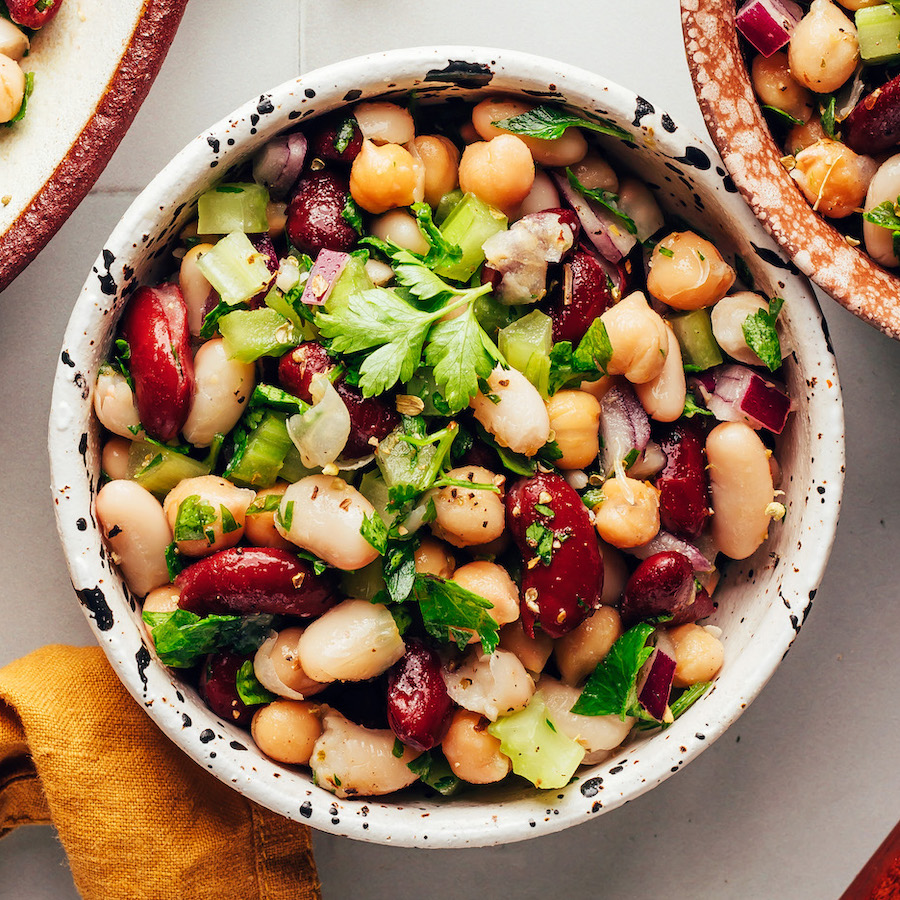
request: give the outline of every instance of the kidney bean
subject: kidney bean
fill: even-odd
[[[184,569],[174,581],[182,591],[178,606],[200,615],[268,613],[308,618],[320,615],[338,601],[333,576],[327,571],[320,575],[315,574],[312,564],[288,551],[272,548],[230,548],[214,554]]]
[[[324,248],[336,251],[349,251],[358,239],[357,232],[342,215],[350,196],[349,183],[345,177],[325,170],[321,170],[304,176],[298,183],[287,210],[287,231],[292,244],[301,251],[313,254]]]
[[[400,417],[390,400],[382,396],[365,398],[358,389],[350,385],[340,376],[335,382],[335,389],[347,407],[350,416],[351,431],[342,456],[351,459],[365,456],[374,451],[370,439],[382,440],[400,424]],[[308,403],[312,402],[310,383],[315,374],[327,374],[334,369],[335,364],[322,345],[314,342],[306,342],[284,355],[279,362],[278,372],[279,382],[284,389]]]
[[[225,720],[244,727],[249,726],[253,715],[258,706],[247,706],[237,694],[236,679],[237,673],[245,661],[251,658],[225,651],[219,651],[207,657],[202,669],[198,686],[200,695],[211,710]]]
[[[41,0],[6,0],[6,4],[10,17],[14,23],[33,29],[39,29],[53,19],[59,10],[62,0],[58,0],[49,4],[42,3]]]
[[[620,610],[624,627],[629,627],[637,622],[662,615],[672,615],[671,624],[676,625],[692,622],[711,614],[714,608],[711,599],[704,589],[696,589],[693,567],[687,557],[675,551],[665,551],[653,555],[642,561],[629,579],[621,603]]]
[[[313,156],[324,161],[351,163],[362,149],[363,135],[354,116],[330,116],[316,121],[318,128],[310,137],[310,149]],[[341,138],[341,145],[337,144]]]
[[[187,311],[180,289],[172,284],[163,284],[154,288],[144,286],[138,289],[129,301],[123,317],[121,332],[130,347],[130,369],[135,385],[135,396],[141,422],[147,432],[160,441],[167,442],[177,437],[189,414],[194,391],[194,370],[187,319]]]
[[[844,142],[857,153],[868,155],[875,154],[890,150],[900,141],[900,76],[897,76],[860,100],[841,125],[841,136]]]
[[[448,729],[454,706],[450,698],[440,671],[441,663],[436,653],[417,641],[409,641],[403,658],[388,671],[387,708],[390,727],[403,743],[420,750],[428,750],[439,744]]]
[[[662,528],[688,540],[695,540],[702,531],[709,516],[709,485],[703,443],[697,430],[690,425],[676,424],[666,430],[658,443],[668,460],[654,482],[660,493],[660,522]]]
[[[571,341],[574,345],[579,342],[595,319],[614,304],[614,300],[606,271],[593,253],[579,247],[570,254],[568,261],[563,263],[559,284],[551,301],[549,313],[552,317],[553,341]]]
[[[516,482],[506,495],[507,522],[523,558],[521,615],[526,634],[533,638],[536,626],[555,639],[561,637],[576,627],[598,606],[603,579],[603,563],[588,512],[578,495],[560,475],[542,473]],[[539,539],[535,547],[534,530],[529,535],[528,527],[540,524],[543,536],[548,531],[553,533],[552,545],[545,550],[551,557],[546,564],[538,554],[545,549]],[[551,517],[537,506],[548,507],[554,513]]]

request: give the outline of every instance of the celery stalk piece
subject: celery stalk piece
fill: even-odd
[[[268,307],[255,310],[237,310],[222,317],[219,321],[219,330],[224,340],[225,351],[228,357],[247,363],[254,361],[263,356],[280,356],[297,345],[300,341],[301,337],[294,325],[278,312]]]
[[[387,507],[389,502],[389,489],[383,477],[379,471],[371,471],[364,474],[359,485],[359,491],[376,509],[386,526],[390,527],[396,517],[394,513],[388,511]]]
[[[278,474],[278,478],[288,482],[293,483],[309,475],[318,473],[319,469],[311,469],[304,466],[299,451],[292,443],[291,447],[288,451],[281,469]]]
[[[229,234],[233,232],[252,233],[263,233],[269,230],[266,212],[269,196],[268,190],[263,186],[253,183],[234,183],[230,184],[220,184],[201,195],[198,200],[198,234]]]
[[[402,484],[410,484],[423,491],[428,485],[427,477],[437,450],[435,443],[420,447],[416,447],[402,439],[402,429],[398,428],[380,442],[376,456],[376,462],[386,485],[390,488]]]
[[[684,368],[690,371],[702,371],[723,363],[723,356],[712,332],[710,316],[707,309],[703,308],[686,313],[672,316],[669,320],[681,348]]]
[[[163,499],[168,492],[184,479],[210,474],[211,469],[209,465],[161,445],[143,441],[134,441],[129,449],[127,477],[139,484],[159,499]]]
[[[218,241],[213,248],[198,258],[197,265],[224,302],[231,305],[245,302],[267,287],[272,277],[268,267],[266,256],[255,249],[245,234],[236,230]]]
[[[900,15],[889,3],[856,10],[855,17],[861,59],[865,64],[878,64],[900,60]]]
[[[377,594],[386,588],[385,580],[383,574],[383,560],[380,558],[362,568],[354,571],[346,571],[341,574],[340,588],[343,595],[357,599],[373,601]]]
[[[434,221],[439,227],[443,223],[463,198],[464,194],[461,190],[457,188],[443,195],[434,214]]]
[[[502,752],[510,758],[514,772],[532,782],[536,787],[544,789],[560,789],[568,784],[585,755],[585,749],[575,741],[563,734],[552,721],[545,704],[539,694],[535,694],[526,708],[492,722],[487,729],[489,733],[500,740]]]
[[[458,245],[462,251],[462,257],[458,262],[438,268],[436,272],[441,276],[465,282],[471,277],[484,260],[482,245],[491,236],[507,229],[508,223],[505,215],[468,192],[449,214],[440,229],[443,236],[449,243]]]
[[[245,448],[232,459],[223,475],[238,485],[259,488],[272,487],[282,470],[286,456],[293,446],[285,422],[288,414],[267,410],[260,422],[248,436]]]
[[[546,399],[549,390],[550,354],[552,347],[552,320],[540,310],[535,310],[500,330],[498,345],[500,350],[511,366],[522,372],[541,393]]]
[[[366,271],[365,266],[361,259],[351,256],[343,271],[336,281],[327,300],[323,306],[328,313],[333,313],[337,310],[346,307],[351,297],[374,288],[374,284]]]

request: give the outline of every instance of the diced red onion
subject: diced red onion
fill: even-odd
[[[678,552],[688,559],[696,572],[704,573],[712,571],[714,567],[713,561],[709,560],[696,546],[662,529],[652,540],[647,543],[626,551],[642,560],[661,552],[670,551]]]
[[[343,252],[323,249],[319,252],[313,267],[310,271],[301,298],[301,302],[308,305],[321,306],[326,302],[335,284],[349,261],[349,254]]]
[[[692,381],[699,389],[708,409],[721,421],[743,421],[755,429],[765,428],[778,435],[783,431],[792,406],[791,400],[781,387],[764,379],[756,372],[745,366],[735,364],[718,367],[710,370]]]
[[[645,449],[650,439],[650,424],[648,416],[629,385],[616,385],[606,392],[600,402],[600,431],[602,439],[601,457],[605,472],[609,473],[633,450],[641,452]]]
[[[267,266],[272,276],[264,288],[250,299],[249,305],[253,310],[265,306],[265,298],[275,282],[280,266],[278,256],[272,241],[268,233],[260,233],[258,234],[247,234],[248,238],[257,252],[264,255]]]
[[[740,33],[765,57],[769,57],[788,43],[794,28],[803,16],[802,8],[791,0],[750,0],[736,15],[736,26]]]
[[[286,196],[300,175],[306,158],[308,143],[304,134],[294,133],[275,138],[267,143],[253,158],[253,177],[255,182],[268,188],[271,196],[277,199]]]
[[[673,658],[656,647],[642,669],[638,681],[638,699],[640,704],[649,715],[658,721],[662,721],[666,713],[677,661]]]

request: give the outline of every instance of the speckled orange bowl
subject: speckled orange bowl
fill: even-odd
[[[844,235],[811,208],[780,161],[784,155],[773,139],[752,88],[749,72],[739,45],[735,26],[736,0],[680,0],[686,53],[697,96],[711,136],[735,184],[766,228],[798,268],[849,311],[894,339],[900,339],[900,279],[874,262],[861,250],[850,245]]]

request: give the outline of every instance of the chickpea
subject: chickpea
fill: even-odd
[[[490,395],[476,394],[470,404],[474,411],[474,416],[488,432],[494,436],[499,444],[513,451],[531,456],[537,453],[550,437],[550,419],[543,399],[538,391],[524,375],[513,368],[504,369],[498,365],[487,379]]]
[[[479,142],[466,146],[459,165],[459,187],[465,192],[471,192],[485,202],[505,212],[511,211],[524,200],[532,188],[534,179],[534,163],[527,145],[519,137],[503,134],[487,142]]]
[[[325,689],[326,684],[313,680],[304,670],[300,662],[299,643],[305,629],[301,627],[289,627],[281,630],[276,639],[267,652],[278,681],[289,689],[307,697],[311,696]],[[273,692],[278,693],[273,687],[269,687]]]
[[[870,157],[858,155],[843,143],[825,138],[800,151],[796,156],[790,174],[814,210],[832,218],[843,218],[854,212],[863,204],[869,184],[878,166]]]
[[[871,181],[867,193],[865,204],[866,212],[871,210],[886,200],[894,202],[900,193],[900,153],[889,158],[881,164]],[[877,262],[888,267],[897,266],[900,262],[894,254],[892,229],[881,227],[863,219],[863,234],[867,253]]]
[[[590,150],[582,160],[571,166],[572,172],[584,187],[593,190],[608,191],[612,193],[618,193],[619,187],[619,182],[617,174],[610,164],[596,151]]]
[[[23,103],[26,82],[24,73],[18,62],[0,53],[0,123],[9,122],[19,111]]]
[[[198,336],[202,328],[206,313],[216,305],[217,299],[216,292],[197,264],[200,258],[215,246],[210,243],[200,243],[189,249],[182,260],[179,272],[179,284],[187,309],[189,330],[194,337]]]
[[[457,188],[460,153],[455,144],[447,137],[436,135],[423,135],[413,139],[413,154],[418,156],[425,168],[424,199],[432,208],[436,208],[444,195]]]
[[[423,255],[427,253],[430,246],[419,228],[417,220],[404,209],[394,209],[383,214],[372,222],[371,231],[373,235],[383,240],[392,242],[401,247]]]
[[[859,58],[859,48],[856,26],[831,0],[813,0],[808,12],[794,28],[789,46],[789,63],[792,76],[802,85],[815,93],[824,94],[834,92],[852,76]]]
[[[735,273],[712,244],[693,232],[676,232],[669,235],[656,246],[650,259],[647,286],[651,295],[675,309],[692,310],[712,305],[725,296],[735,281]]]
[[[603,486],[604,500],[594,509],[596,529],[602,539],[617,548],[629,548],[639,546],[651,540],[659,530],[659,491],[650,484],[626,477],[618,478],[606,480]]]
[[[467,488],[455,486],[447,486],[439,489],[434,496],[436,517],[431,526],[435,536],[457,547],[463,547],[482,544],[493,540],[501,535],[505,527],[505,509],[502,494],[483,488]],[[466,466],[450,470],[446,477],[473,484],[496,485],[502,491],[505,479],[482,467],[476,466]]]
[[[612,356],[607,365],[609,375],[622,375],[633,384],[644,383],[658,376],[665,364],[665,355],[669,340],[667,327],[661,316],[649,307],[644,295],[639,292],[634,292],[601,315],[601,320],[604,324],[612,347]]]
[[[415,133],[414,122],[409,110],[394,103],[383,101],[370,101],[357,104],[353,112],[364,138],[377,145],[390,144],[406,144],[414,139]]]
[[[254,714],[251,724],[251,734],[259,750],[270,758],[285,764],[304,765],[309,763],[315,744],[322,732],[320,715],[321,707],[310,702],[286,699],[281,699],[268,704]]]
[[[668,635],[674,643],[676,666],[673,684],[677,687],[688,687],[694,684],[710,681],[720,670],[724,661],[724,649],[721,641],[703,627],[696,624],[686,624],[669,630]]]
[[[827,137],[819,116],[812,116],[806,123],[794,125],[788,133],[785,143],[785,152],[789,155],[795,155],[807,147]]]
[[[179,608],[180,589],[171,583],[152,589],[145,599],[142,608],[142,613],[172,613]],[[142,619],[143,629],[149,641],[153,644],[152,626]]]
[[[101,470],[110,480],[127,478],[129,469],[129,454],[131,442],[124,438],[116,436],[108,439],[104,445],[101,456]]]
[[[680,346],[672,328],[667,322],[666,329],[668,339],[664,365],[658,375],[649,381],[635,385],[635,391],[644,409],[652,419],[662,422],[674,422],[683,414],[686,395],[686,383]]]
[[[563,681],[570,686],[577,686],[583,682],[606,656],[614,643],[622,633],[621,619],[617,610],[609,606],[601,606],[589,617],[573,630],[555,642],[553,651],[555,660]]]
[[[590,465],[599,456],[599,436],[600,402],[589,393],[576,390],[560,390],[546,402],[551,427],[563,456],[555,462],[561,469],[580,469]]]
[[[538,674],[542,672],[553,651],[554,640],[538,628],[533,639],[525,633],[521,618],[504,626],[500,631],[500,648],[514,654],[530,674]]]
[[[492,562],[477,561],[465,565],[456,570],[453,575],[453,580],[464,588],[493,603],[490,616],[501,626],[519,619],[519,591],[505,568]]]
[[[269,497],[281,498],[288,487],[288,482],[280,481],[271,487],[259,490],[256,494],[256,498],[247,510],[244,529],[244,536],[251,545],[259,547],[269,547],[290,550],[295,546],[280,534],[275,527],[275,516],[277,507],[268,511],[261,509],[257,512],[254,507],[263,507]]]
[[[364,139],[361,151],[353,161],[350,178],[350,189],[353,199],[366,211],[377,214],[385,212],[390,209],[409,206],[414,202],[422,200],[424,193],[424,168],[421,162],[415,159],[404,147],[394,144],[377,145]]]
[[[433,575],[443,579],[449,579],[453,574],[455,566],[455,559],[441,542],[426,537],[420,543],[415,552],[415,569],[417,573]]]
[[[579,128],[569,128],[559,138],[545,139],[526,136],[521,138],[527,146],[535,162],[550,167],[561,167],[570,166],[580,161],[585,155],[588,148],[587,143]],[[502,98],[490,98],[481,102],[473,109],[472,122],[477,132],[484,140],[489,141],[498,136],[511,134],[492,123],[517,116],[534,109],[533,105],[521,101]]]
[[[487,732],[488,720],[474,712],[459,708],[454,714],[447,732],[440,746],[454,774],[465,782],[476,784],[490,784],[501,780],[511,771],[511,760],[500,751],[501,741]]]
[[[761,104],[771,106],[781,110],[804,123],[811,119],[813,111],[813,101],[810,92],[796,81],[791,75],[788,63],[788,54],[782,50],[767,58],[759,54],[752,61],[751,78],[754,91]]]
[[[761,361],[747,344],[743,331],[743,324],[749,316],[761,311],[768,311],[768,302],[756,293],[746,291],[727,296],[714,306],[711,312],[712,331],[716,341],[723,351],[733,358],[748,365],[762,365]]]
[[[615,378],[608,376],[602,376],[595,381],[582,381],[579,385],[578,390],[589,393],[598,400],[602,400],[605,395],[615,384]]]
[[[882,4],[882,0],[838,0],[838,1],[842,7],[855,12],[859,9]]]
[[[29,38],[24,32],[9,20],[0,17],[0,56],[4,56],[17,62],[21,60],[30,46]]]
[[[134,394],[125,377],[118,371],[110,366],[102,365],[99,371],[93,397],[94,409],[98,419],[105,428],[117,435],[132,440],[143,438],[144,433],[141,427]]]

